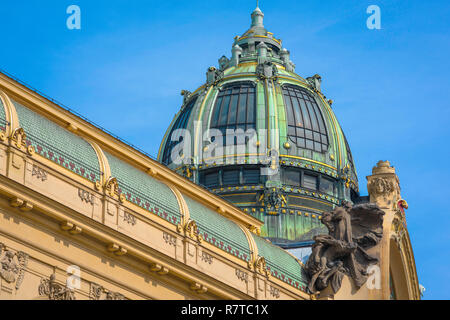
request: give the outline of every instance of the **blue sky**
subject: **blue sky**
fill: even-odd
[[[450,23],[450,3],[446,1],[390,1],[260,0],[260,7],[265,14],[265,25],[290,51],[298,74],[305,77],[318,73],[322,76],[322,88],[327,97],[334,100],[333,108],[347,136],[356,162],[362,194],[366,194],[366,178],[378,160],[388,160],[396,167],[401,185],[403,198],[408,201],[407,219],[420,282],[427,289],[424,299],[449,299],[450,221],[448,198],[450,194],[450,170],[446,163],[450,161],[450,79]],[[248,29],[255,1],[157,1],[17,0],[0,3],[2,46],[0,52],[0,68],[67,105],[110,131],[155,155],[165,131],[181,103],[180,89],[193,91],[205,81],[205,72],[224,54],[230,57],[233,38]],[[73,3],[81,7],[81,30],[68,30],[66,26],[66,8]],[[370,30],[366,27],[367,7],[373,4],[381,8],[381,30]]]

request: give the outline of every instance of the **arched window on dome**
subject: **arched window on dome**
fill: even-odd
[[[193,97],[182,110],[178,116],[168,136],[167,135],[167,140],[165,146],[162,159],[162,162],[167,165],[172,163],[171,154],[173,149],[181,140],[174,141],[171,139],[174,131],[178,129],[186,129],[187,125],[189,119],[194,106],[197,100],[197,97]]]
[[[326,152],[328,149],[329,141],[327,131],[322,113],[314,98],[307,90],[297,86],[289,85],[284,85],[282,88],[286,108],[286,112],[288,124],[288,138],[295,143],[299,148],[308,149],[318,152]]]
[[[227,129],[234,129],[232,130],[242,129],[244,132],[250,129],[256,129],[256,89],[254,83],[250,82],[235,82],[224,86],[219,92],[212,114],[210,129],[211,128],[219,129],[225,138]]]

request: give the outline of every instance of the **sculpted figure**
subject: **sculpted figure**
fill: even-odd
[[[363,204],[352,207],[348,202],[344,201],[341,207],[337,207],[333,211],[324,213],[322,217],[322,222],[327,228],[330,234],[326,235],[319,235],[314,237],[315,242],[312,247],[312,253],[306,264],[306,271],[310,279],[308,288],[311,293],[316,293],[327,288],[330,283],[334,293],[338,292],[345,274],[353,279],[357,288],[360,288],[367,280],[367,271],[368,266],[378,262],[378,259],[368,254],[366,250],[378,244],[382,237],[382,224],[384,212],[375,204]]]

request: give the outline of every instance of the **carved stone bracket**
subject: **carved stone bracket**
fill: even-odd
[[[75,235],[79,234],[82,232],[82,228],[78,226],[77,226],[72,223],[68,221],[64,221],[60,223],[60,228],[65,231],[68,231],[70,234]]]
[[[19,289],[23,281],[28,261],[29,256],[25,253],[20,251],[16,252],[6,249],[5,245],[0,242],[0,277],[8,283],[15,283],[16,290]]]
[[[128,251],[127,249],[115,243],[110,243],[107,247],[107,249],[108,251],[113,253],[118,256],[122,256],[126,254]]]
[[[52,274],[49,279],[42,278],[38,288],[38,292],[40,296],[45,296],[49,298],[49,300],[75,300],[74,291],[65,285],[60,284],[55,281],[55,276],[56,275]]]
[[[190,287],[191,290],[196,292],[200,294],[205,293],[208,291],[207,287],[199,283],[195,282],[191,284]]]
[[[166,267],[160,264],[156,263],[151,263],[149,266],[150,271],[157,273],[160,275],[167,275],[169,273],[169,269]]]
[[[123,295],[119,293],[110,291],[99,285],[95,283],[90,283],[90,293],[89,295],[90,299],[95,300],[127,300],[124,295]]]
[[[10,199],[10,205],[13,207],[18,208],[22,211],[26,212],[32,210],[33,208],[33,204],[23,199],[17,197],[13,197],[15,198]]]

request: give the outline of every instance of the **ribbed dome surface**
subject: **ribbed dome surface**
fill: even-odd
[[[180,111],[176,114],[162,142],[159,154],[159,161],[240,207],[247,213],[266,222],[261,234],[277,244],[288,247],[300,245],[305,241],[311,240],[313,235],[324,232],[320,222],[322,213],[331,209],[343,200],[351,200],[358,196],[358,180],[348,143],[331,107],[332,102],[327,100],[320,88],[321,78],[317,75],[305,79],[295,73],[295,65],[290,59],[289,51],[282,47],[282,42],[265,29],[263,22],[264,14],[257,8],[252,14],[252,27],[240,37],[235,38],[230,59],[224,56],[219,59],[219,68],[209,67],[206,76],[206,83],[192,93],[183,90],[184,101]]]

